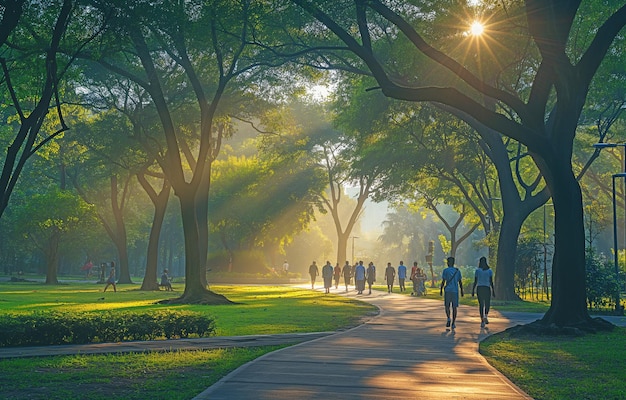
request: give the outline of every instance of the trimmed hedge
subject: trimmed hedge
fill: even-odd
[[[177,311],[161,310],[141,313],[124,311],[74,314],[66,312],[53,311],[45,312],[35,312],[28,314],[8,314],[0,315],[0,347],[72,344],[81,344],[90,343],[182,338],[193,337],[207,337],[215,332],[214,318],[187,311]]]

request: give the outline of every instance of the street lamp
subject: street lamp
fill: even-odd
[[[547,300],[549,300],[549,294],[547,276],[547,245],[546,240],[547,242],[546,235],[546,206],[553,206],[553,203],[544,203],[543,208],[543,236],[544,258],[544,288]]]
[[[350,263],[351,262],[355,262],[354,255],[354,240],[360,237],[353,236],[351,237],[352,239],[352,255]]]
[[[489,259],[493,259],[493,243],[491,239],[493,236],[492,230],[496,230],[496,234],[500,230],[496,225],[497,220],[495,218],[495,214],[493,205],[493,201],[500,201],[503,199],[496,197],[489,197],[485,200],[488,200],[488,207],[486,219],[487,219],[490,237],[488,241],[488,253]]]
[[[623,313],[621,306],[620,289],[619,271],[617,240],[617,218],[616,201],[615,178],[626,178],[626,172],[623,172],[612,175],[612,194],[613,216],[613,225],[614,247],[614,265],[616,277],[617,284],[615,301],[616,301],[615,312],[620,315]]]
[[[624,183],[624,206],[626,211],[626,143],[594,143],[593,147],[600,150],[606,148],[624,147],[624,153],[622,167],[622,173],[617,173],[612,176],[612,191],[613,213],[613,225],[614,247],[614,264],[617,284],[616,295],[616,305],[615,312],[620,315],[623,313],[620,302],[620,284],[619,275],[617,234],[618,236],[617,228],[616,199],[615,178],[625,178]],[[625,228],[625,243],[624,247],[626,251],[626,225]],[[625,216],[625,226],[626,224],[626,214]]]

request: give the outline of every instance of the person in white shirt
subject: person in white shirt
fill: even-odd
[[[286,261],[288,260],[285,260],[283,266],[283,274],[286,275],[288,274],[289,266],[288,262]]]
[[[476,289],[478,298],[481,321],[481,327],[485,327],[485,325],[489,323],[488,319],[488,315],[490,308],[491,295],[495,298],[495,291],[493,281],[493,272],[490,268],[485,257],[481,257],[479,260],[479,265],[475,272],[475,278],[472,290],[472,297],[473,297]]]

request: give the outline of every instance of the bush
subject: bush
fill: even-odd
[[[160,338],[168,338],[207,337],[214,333],[214,318],[187,311],[178,311],[160,310],[158,311],[141,313],[131,312],[111,312],[75,314],[55,311],[45,312],[35,312],[28,314],[10,314],[0,315],[0,347],[69,344],[80,344],[100,342],[115,342],[139,340],[152,340]]]
[[[268,271],[265,273],[248,273],[226,272],[210,272],[207,276],[209,283],[248,284],[254,284],[258,283],[269,284],[279,284],[290,283],[292,279],[300,279],[300,274],[291,273],[287,276]]]
[[[232,262],[232,271],[228,272],[247,273],[268,273],[271,269],[271,265],[268,264],[262,251],[256,250],[239,250],[234,252]],[[210,269],[215,272],[220,271],[224,272],[228,271],[230,256],[225,252],[217,252],[210,255],[207,261],[207,264]]]
[[[589,251],[586,258],[586,274],[587,294],[588,308],[593,311],[609,310],[615,308],[615,297],[618,290],[618,285],[615,273],[614,263],[604,259]]]

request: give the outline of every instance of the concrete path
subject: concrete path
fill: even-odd
[[[295,344],[330,335],[336,332],[316,332],[312,333],[301,333],[266,335],[255,335],[218,337],[145,341],[136,341],[113,343],[102,343],[71,345],[39,346],[27,347],[10,347],[0,348],[0,359],[24,357],[34,357],[76,354],[134,353],[151,352],[157,351],[161,352],[183,350],[197,350],[221,348],[270,346],[274,345]]]
[[[478,399],[482,400],[529,399],[529,397],[488,364],[478,353],[478,342],[492,332],[500,331],[517,324],[535,321],[540,314],[518,313],[514,319],[506,318],[494,311],[490,315],[490,324],[484,329],[480,328],[478,309],[461,306],[455,330],[446,329],[443,302],[375,291],[370,295],[357,296],[352,290],[347,296],[370,302],[381,309],[381,314],[359,327],[270,353],[239,368],[199,395],[195,399],[227,400],[246,399],[288,400],[299,399]]]

